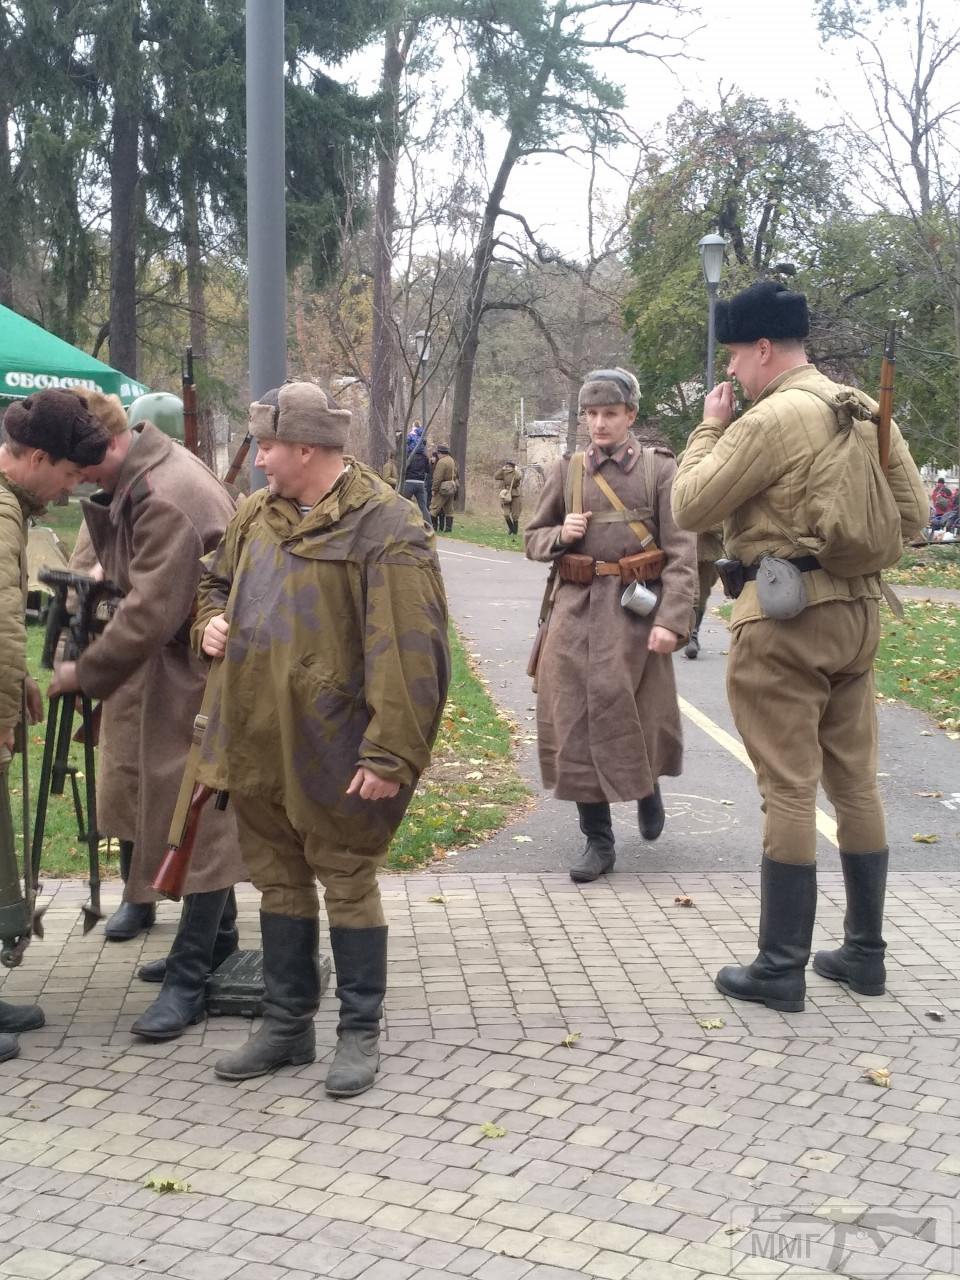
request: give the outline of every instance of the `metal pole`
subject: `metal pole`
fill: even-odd
[[[715,315],[716,309],[718,286],[708,284],[708,337],[706,371],[706,390],[709,394],[715,384],[716,340]]]
[[[285,135],[284,122],[284,0],[246,0],[246,71],[249,341],[249,372],[251,400],[282,384],[286,377]],[[252,463],[251,488],[264,487],[265,475]]]
[[[423,429],[422,434],[422,438],[426,439],[427,427],[427,388],[426,384],[427,376],[427,365],[426,356],[424,356],[421,365],[421,421]]]

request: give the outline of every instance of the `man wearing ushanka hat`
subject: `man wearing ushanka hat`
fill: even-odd
[[[838,950],[817,952],[814,971],[865,995],[883,995],[885,979],[882,921],[888,857],[883,808],[877,785],[877,734],[873,666],[879,635],[880,573],[852,555],[841,574],[836,534],[848,538],[875,515],[873,507],[887,504],[893,557],[927,519],[926,494],[906,444],[893,423],[887,479],[871,467],[878,502],[836,504],[843,517],[829,541],[819,515],[859,458],[841,462],[841,452],[855,438],[864,442],[861,464],[877,458],[876,403],[856,389],[841,387],[809,363],[803,342],[810,330],[806,298],[773,281],[761,281],[717,305],[717,336],[729,351],[728,371],[753,403],[735,422],[733,382],[721,382],[705,398],[703,421],[690,437],[673,490],[674,515],[682,527],[703,533],[722,524],[724,548],[743,582],[734,583],[727,688],[734,719],[756,771],[765,816],[761,870],[761,911],[757,957],[750,965],[721,968],[715,983],[723,994],[789,1012],[802,1011],[816,906],[816,795],[820,781],[834,806],[847,899],[843,944]]]
[[[220,1078],[241,1080],[315,1059],[314,1017],[320,997],[318,880],[323,884],[340,1009],[337,1049],[325,1083],[331,1096],[352,1096],[372,1087],[378,1066],[380,1021],[386,986],[388,935],[376,876],[432,751],[449,681],[446,605],[432,531],[413,504],[344,451],[351,416],[316,384],[295,381],[267,393],[250,408],[250,426],[269,485],[243,501],[217,550],[205,559],[192,640],[200,652],[223,662],[219,699],[211,709],[202,749],[199,781],[230,792],[247,872],[260,892],[265,995],[263,1023],[253,1038],[215,1063]]]

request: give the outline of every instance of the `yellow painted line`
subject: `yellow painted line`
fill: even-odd
[[[682,714],[732,755],[749,770],[755,774],[755,770],[745,749],[740,741],[713,721],[701,711],[683,698],[679,696],[678,701]],[[816,811],[816,828],[833,845],[838,848],[837,830],[835,821],[825,812],[818,807]]]

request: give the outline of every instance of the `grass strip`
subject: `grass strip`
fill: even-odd
[[[886,606],[881,606],[881,637],[875,664],[877,691],[883,697],[902,701],[928,714],[952,737],[960,735],[960,607],[946,603],[911,601],[904,603],[905,618],[900,622]],[[713,611],[729,624],[733,606],[726,602]]]

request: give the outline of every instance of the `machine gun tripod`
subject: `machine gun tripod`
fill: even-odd
[[[89,932],[103,916],[100,906],[99,832],[97,828],[94,709],[89,695],[68,693],[49,699],[47,725],[30,854],[29,892],[35,895],[39,887],[39,876],[49,796],[63,794],[69,778],[78,828],[78,839],[88,846],[90,899],[83,907],[83,933]],[[63,661],[75,661],[108,623],[114,602],[124,594],[115,584],[62,570],[44,570],[38,577],[54,592],[48,615],[41,665],[52,670],[60,641],[64,638]],[[81,799],[77,766],[70,763],[69,754],[78,701],[83,735],[85,806]],[[76,605],[71,611],[67,595],[73,591]]]

